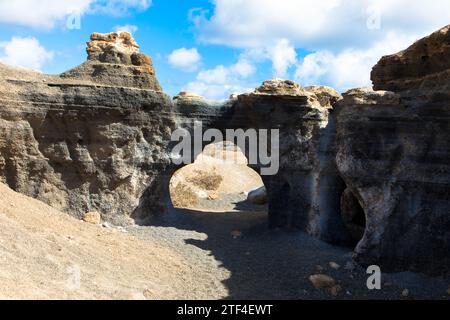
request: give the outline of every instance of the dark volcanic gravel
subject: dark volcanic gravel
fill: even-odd
[[[367,290],[366,281],[368,276],[365,269],[354,265],[351,260],[352,248],[336,247],[313,238],[303,233],[267,229],[267,214],[263,212],[249,212],[209,213],[175,209],[170,214],[154,219],[152,227],[139,226],[129,227],[127,231],[141,238],[152,240],[172,248],[194,262],[193,268],[201,267],[206,272],[217,273],[217,278],[226,279],[223,283],[229,293],[227,299],[449,299],[447,292],[450,283],[449,279],[433,278],[409,272],[382,275],[382,290]],[[335,296],[314,288],[309,280],[309,276],[318,273],[326,274],[334,278],[343,289],[339,295]],[[330,261],[341,265],[337,270],[329,266]],[[401,295],[408,288],[408,296]],[[224,277],[226,270],[228,274]]]

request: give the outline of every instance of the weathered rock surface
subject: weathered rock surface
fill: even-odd
[[[447,275],[450,271],[450,148],[447,140],[450,135],[449,26],[397,54],[383,58],[374,68],[372,77],[376,91],[367,88],[351,89],[343,97],[329,87],[302,87],[293,81],[277,80],[266,81],[252,93],[235,96],[222,103],[208,101],[194,94],[182,93],[172,100],[162,92],[149,57],[139,53],[137,45],[128,33],[93,34],[88,45],[88,61],[56,77],[0,65],[0,179],[15,190],[38,199],[81,218],[85,212],[100,212],[103,220],[123,224],[131,221],[130,213],[137,221],[151,223],[153,216],[163,212],[168,202],[170,176],[182,166],[170,163],[170,134],[177,126],[193,134],[195,120],[202,121],[203,130],[214,128],[223,133],[228,129],[279,129],[279,171],[274,175],[263,176],[269,203],[269,225],[274,228],[294,228],[335,244],[358,244],[355,250],[355,260],[363,264],[378,264],[384,271],[408,269]],[[266,166],[259,162],[249,165],[259,171]],[[202,151],[193,149],[192,160]]]
[[[270,129],[279,129],[279,172],[275,175],[262,176],[269,196],[269,223],[271,227],[289,227],[305,231],[324,240],[342,244],[349,243],[351,238],[340,217],[340,196],[345,186],[338,173],[335,163],[335,116],[329,101],[340,100],[340,95],[328,88],[303,89],[293,81],[271,80],[266,82],[252,93],[240,95],[236,104],[232,126],[243,128]]]
[[[10,67],[0,64],[0,179],[15,190],[38,199],[81,218],[85,212],[99,211],[105,219],[119,224],[130,223],[129,215],[139,204],[139,198],[169,161],[166,148],[174,122],[171,112],[172,104],[170,98],[161,91],[149,58],[138,53],[136,46],[126,49],[123,43],[132,42],[126,33],[108,35],[92,35],[93,42],[88,46],[89,60],[82,65],[59,76],[49,76]]]
[[[92,33],[91,37],[91,41],[87,43],[88,60],[79,66],[62,74],[61,78],[81,80],[87,80],[93,83],[110,86],[128,87],[135,88],[162,91],[159,83],[155,75],[152,60],[146,55],[139,53],[139,47],[128,32],[114,32],[107,34]]]
[[[361,209],[365,216],[365,233],[355,250],[355,259],[362,264],[379,264],[384,271],[409,269],[438,274],[450,273],[450,146],[447,141],[450,136],[450,99],[448,93],[450,79],[446,75],[450,65],[449,26],[420,41],[397,55],[384,57],[374,68],[372,75],[375,88],[397,92],[353,90],[344,95],[344,99],[339,105],[337,166],[348,188],[343,196],[342,207],[344,220],[361,219]],[[353,227],[353,234],[360,232]]]
[[[413,91],[412,93],[423,95],[429,90],[433,93],[438,94],[445,94],[448,96],[450,89],[450,24],[425,38],[419,40],[407,49],[396,54],[383,57],[373,69],[371,76],[375,90],[404,91]]]

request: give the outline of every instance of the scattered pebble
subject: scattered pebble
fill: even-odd
[[[236,239],[242,236],[242,232],[238,230],[234,230],[236,231],[233,231],[230,233],[233,238]]]
[[[152,299],[153,295],[154,296],[153,292],[149,289],[145,289],[143,292],[144,297],[148,300]]]
[[[84,221],[93,224],[97,224],[98,226],[101,222],[101,217],[100,213],[96,212],[88,212],[84,214],[83,219]]]
[[[313,285],[316,289],[325,289],[334,287],[337,284],[335,279],[327,275],[321,274],[310,275],[309,279]]]
[[[329,262],[329,266],[333,269],[337,270],[340,269],[340,265],[338,263],[331,261],[333,262]]]
[[[334,285],[334,286],[328,289],[327,291],[333,296],[338,296],[341,291],[342,291],[342,287],[339,285]]]
[[[216,200],[220,197],[219,196],[216,192],[212,192],[208,195],[207,199],[209,200],[213,200],[211,201]]]

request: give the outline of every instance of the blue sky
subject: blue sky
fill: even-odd
[[[174,95],[183,89],[214,99],[222,99],[234,92],[250,91],[264,80],[276,77],[292,79],[304,85],[318,84],[331,86],[341,91],[360,86],[370,86],[369,74],[372,66],[382,55],[396,52],[404,48],[413,41],[450,23],[450,2],[446,0],[431,0],[427,3],[417,0],[222,0],[44,0],[40,1],[22,0],[0,0],[0,62],[41,70],[46,73],[60,73],[81,63],[86,60],[85,44],[92,32],[110,32],[121,26],[131,30],[143,53],[151,56],[154,62],[158,78],[167,94]],[[75,14],[80,17],[80,29],[67,29],[67,19]]]

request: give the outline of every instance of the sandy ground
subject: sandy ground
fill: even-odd
[[[94,225],[79,221],[53,209],[38,201],[19,194],[0,184],[0,298],[7,299],[235,299],[450,299],[447,290],[450,283],[449,279],[433,278],[410,272],[382,275],[382,290],[369,291],[366,286],[366,270],[351,263],[351,248],[341,248],[332,246],[312,238],[303,233],[268,230],[266,212],[257,210],[236,212],[212,213],[175,209],[168,214],[154,220],[152,226],[131,226],[124,229]],[[308,279],[311,274],[322,273],[333,277],[343,289],[337,296],[314,288]],[[339,268],[335,269],[330,266],[330,262],[338,263]],[[409,293],[404,297],[405,288]]]
[[[79,221],[40,202],[17,193],[0,183],[0,299],[137,299],[141,298],[154,299],[180,299],[221,298],[227,296],[227,290],[221,282],[229,273],[222,269],[214,259],[209,258],[209,264],[215,268],[217,272],[208,272],[203,265],[186,255],[154,241],[138,239],[116,228],[108,228]],[[196,235],[200,240],[203,235]]]
[[[178,184],[182,184],[186,186],[196,193],[199,203],[187,205],[183,208],[201,211],[212,212],[226,212],[239,211],[243,209],[240,205],[245,205],[246,196],[250,191],[264,186],[261,176],[247,165],[247,159],[237,146],[229,144],[224,147],[221,143],[206,146],[202,154],[197,158],[193,164],[187,165],[175,172],[170,181],[171,195]],[[192,178],[195,178],[199,172],[216,175],[220,176],[222,180],[216,189],[212,190],[207,190],[199,186],[192,182]],[[212,200],[210,195],[214,195]]]

